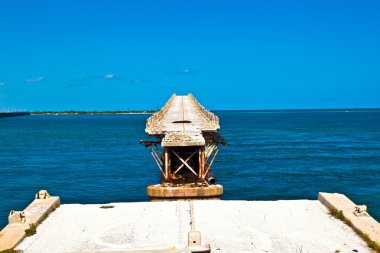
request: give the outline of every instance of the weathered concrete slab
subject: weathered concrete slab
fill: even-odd
[[[173,247],[178,248],[177,245],[181,245],[182,248],[187,245],[187,234],[190,228],[190,219],[188,215],[188,206],[187,202],[171,202],[161,203],[141,202],[139,203],[123,203],[111,204],[115,208],[104,209],[99,207],[103,205],[81,205],[77,204],[67,205],[63,205],[50,215],[48,219],[37,228],[37,235],[27,238],[17,247],[26,253],[34,253],[85,252],[120,251],[142,249],[152,247]]]
[[[37,228],[37,234],[24,240],[18,247],[26,253],[97,252],[107,252],[117,251],[124,252],[151,247],[171,247],[172,251],[183,249],[188,245],[188,232],[192,229],[201,233],[201,245],[211,244],[212,252],[279,252],[283,253],[306,252],[361,252],[370,252],[365,244],[350,228],[340,221],[330,216],[327,208],[318,201],[302,200],[286,201],[209,201],[194,201],[126,203],[119,203],[111,204],[115,208],[105,209],[98,208],[102,205],[63,205],[49,216],[47,220]]]
[[[202,240],[212,245],[212,249],[220,249],[216,252],[297,252],[337,252],[355,252],[369,252],[364,242],[347,226],[329,215],[327,209],[317,201],[299,200],[289,201],[213,201],[208,203],[200,201],[194,202],[195,229],[202,232]]]
[[[328,208],[337,210],[342,212],[345,218],[349,220],[355,228],[361,231],[362,233],[367,234],[370,239],[380,245],[380,223],[370,216],[365,209],[366,207],[357,205],[344,195],[336,193],[324,193],[320,192],[318,196],[318,200]]]
[[[202,135],[202,131],[216,131],[220,128],[218,117],[201,106],[197,100],[190,94],[185,96],[178,96],[174,94],[160,111],[152,115],[147,121],[146,132],[151,135],[165,135],[161,144],[163,147],[178,146],[201,146],[205,145],[205,141]]]

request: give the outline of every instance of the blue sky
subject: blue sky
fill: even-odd
[[[278,109],[301,108],[361,108],[380,107],[380,1],[370,1],[196,1],[164,1],[106,1],[102,0],[74,1],[31,1],[5,0],[0,2],[0,109],[9,107],[33,110],[102,110],[157,109],[174,93],[181,94],[193,93],[202,104],[211,109]]]

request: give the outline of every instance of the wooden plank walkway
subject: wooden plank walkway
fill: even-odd
[[[219,123],[219,118],[215,115],[207,110],[190,94],[183,96],[178,96],[174,93],[172,96],[161,110],[150,117],[147,121],[146,132],[150,135],[164,135],[162,146],[200,146],[205,145],[205,141],[202,135],[202,132],[215,132],[220,128]]]

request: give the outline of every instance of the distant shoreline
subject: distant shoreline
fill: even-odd
[[[147,111],[43,111],[39,112],[39,111],[29,113],[32,115],[100,115],[119,114],[152,114],[156,111],[145,110]]]
[[[0,112],[0,118],[8,117],[21,116],[26,116],[31,114],[28,112]]]
[[[221,112],[232,112],[253,113],[301,113],[310,112],[314,113],[319,112],[347,112],[345,113],[354,112],[379,112],[380,108],[333,108],[329,109],[267,109],[245,110],[211,110],[216,113]],[[32,115],[105,115],[118,114],[122,115],[123,114],[152,114],[156,112],[156,110],[134,110],[132,111],[34,111],[29,113]]]

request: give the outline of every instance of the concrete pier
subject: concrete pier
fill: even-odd
[[[25,253],[45,253],[126,252],[211,252],[222,252],[226,253],[237,252],[276,252],[283,253],[306,252],[314,253],[325,252],[354,252],[367,253],[371,252],[364,241],[349,227],[339,220],[331,216],[328,209],[320,202],[316,200],[258,201],[220,201],[207,200],[203,201],[146,202],[132,203],[113,203],[105,205],[95,204],[90,205],[64,204],[54,212],[38,227],[35,235],[25,238],[16,248],[21,250]],[[197,251],[190,243],[195,242],[202,249]]]
[[[59,207],[59,197],[52,197],[45,191],[40,191],[33,202],[22,212],[10,212],[9,223],[0,233],[0,251],[8,249],[18,249],[25,253],[131,253],[157,253],[176,252],[180,253],[221,252],[277,252],[281,253],[308,252],[312,253],[327,252],[350,252],[373,253],[366,243],[356,232],[366,235],[379,245],[380,224],[369,215],[365,206],[358,206],[342,194],[320,193],[317,200],[242,201],[223,201],[219,200],[119,203],[82,205],[78,204],[64,204]],[[330,214],[331,209],[341,211],[357,230],[355,231],[345,223]],[[25,231],[31,223],[37,225],[36,233],[25,238]]]
[[[190,94],[183,96],[178,96],[174,93],[161,110],[157,112],[147,119],[146,130],[147,134],[156,140],[142,141],[140,143],[150,148],[150,152],[156,164],[161,172],[160,184],[148,186],[147,191],[148,196],[153,200],[157,201],[161,200],[186,199],[219,199],[223,192],[223,187],[220,185],[216,185],[216,179],[211,169],[214,161],[219,151],[219,145],[225,145],[226,143],[220,134],[217,132],[220,128],[218,117],[206,109]]]

